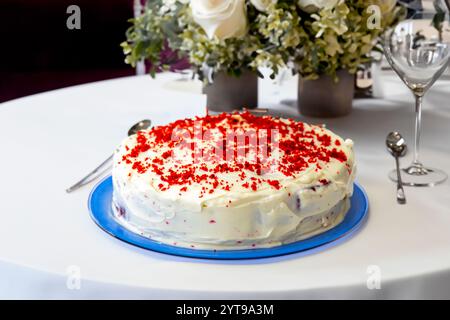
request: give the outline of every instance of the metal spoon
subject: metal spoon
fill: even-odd
[[[397,202],[400,204],[405,204],[406,202],[405,193],[403,188],[403,184],[401,178],[399,162],[399,157],[403,157],[407,151],[407,147],[406,142],[400,133],[396,132],[392,132],[387,135],[386,141],[386,145],[388,150],[394,157],[396,161],[397,179]]]
[[[72,186],[65,190],[68,194],[95,180],[108,170],[110,169],[110,165],[103,170],[101,169],[103,168],[112,161],[114,155],[112,155],[103,162],[96,168],[78,182]],[[146,119],[139,122],[133,125],[128,131],[128,136],[135,135],[138,131],[148,129],[151,125],[151,120]]]

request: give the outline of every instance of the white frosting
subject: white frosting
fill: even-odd
[[[279,181],[279,189],[263,180],[255,190],[242,185],[262,176],[244,168],[241,172],[219,172],[215,174],[218,180],[230,185],[229,191],[218,187],[202,193],[207,182],[177,185],[161,189],[159,184],[164,183],[161,174],[149,169],[141,174],[132,169],[133,164],[122,160],[137,145],[136,136],[127,137],[118,148],[115,154],[113,172],[114,194],[114,212],[119,221],[134,231],[161,242],[180,246],[211,249],[235,249],[268,247],[303,239],[330,229],[342,221],[348,209],[349,199],[353,191],[353,183],[355,171],[353,144],[351,140],[344,140],[327,129],[305,124],[305,129],[321,135],[330,136],[332,142],[338,141],[338,145],[333,144],[323,148],[327,150],[336,149],[343,152],[346,157],[345,161],[332,158],[328,161],[318,161],[291,176],[287,176],[277,169],[262,175],[264,179]],[[169,149],[162,143],[143,152],[135,158],[143,162],[158,158]],[[177,157],[164,158],[163,168],[168,169],[178,166]],[[207,166],[209,170],[218,163],[199,163]],[[242,180],[238,177],[244,171],[247,177]],[[280,120],[289,124],[291,120]],[[289,139],[289,134],[282,139]],[[318,140],[313,143],[321,144]]]

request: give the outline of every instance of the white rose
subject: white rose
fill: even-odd
[[[325,8],[332,8],[337,4],[339,0],[298,0],[298,4],[300,8],[304,11],[308,13],[313,13]]]
[[[220,39],[225,39],[233,37],[240,37],[246,34],[247,30],[247,20],[245,6],[245,0],[191,0],[190,4],[194,20],[197,23],[205,30],[209,38],[216,36]]]
[[[277,0],[250,0],[250,1],[255,8],[260,11],[264,12],[272,2],[277,2]]]

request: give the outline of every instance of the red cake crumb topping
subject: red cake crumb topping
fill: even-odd
[[[272,188],[278,190],[281,186],[278,180],[264,178],[264,173],[273,164],[260,157],[259,152],[263,147],[269,158],[276,147],[271,134],[266,134],[264,143],[258,144],[263,137],[255,133],[277,131],[277,145],[280,159],[277,163],[277,170],[285,176],[295,178],[297,174],[314,165],[316,171],[322,168],[323,164],[335,160],[342,162],[348,161],[345,153],[332,146],[332,138],[323,128],[316,126],[306,126],[301,122],[297,122],[291,119],[285,120],[269,116],[257,117],[248,112],[231,114],[209,115],[192,119],[179,120],[164,126],[159,126],[147,131],[140,131],[135,136],[136,144],[131,148],[125,147],[126,152],[121,160],[131,166],[132,170],[139,174],[144,174],[149,170],[157,174],[162,182],[158,184],[158,188],[163,191],[175,186],[179,186],[179,192],[186,192],[191,184],[203,184],[201,195],[214,192],[217,188],[228,191],[235,183],[218,178],[219,173],[236,173],[238,177],[236,183],[247,189],[256,191],[263,185],[267,185]],[[183,148],[193,155],[193,159],[198,155],[202,156],[202,161],[187,164],[170,162],[170,165],[165,165],[172,156],[173,148]],[[213,143],[210,150],[197,150],[196,141],[206,138],[202,135],[198,136],[198,133],[209,131],[221,133],[221,138],[210,139]],[[243,132],[256,132],[245,136],[245,143],[238,144],[238,139],[226,140],[227,134],[231,130]],[[255,139],[258,146],[258,154],[253,154],[253,161],[241,160],[240,155],[252,156],[249,144],[250,139]],[[157,157],[151,159],[142,157],[149,150],[156,151],[161,150]],[[174,139],[173,132],[184,132],[184,136]],[[223,154],[216,154],[214,147],[223,149]],[[246,171],[251,172],[259,177],[247,177]],[[337,139],[333,144],[338,147],[342,143]],[[321,180],[322,185],[328,183]]]

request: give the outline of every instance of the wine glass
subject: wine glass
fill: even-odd
[[[422,100],[428,90],[447,68],[450,61],[450,31],[449,24],[445,18],[448,14],[448,9],[443,6],[438,8],[439,16],[434,12],[417,12],[405,20],[401,21],[396,25],[386,32],[383,44],[386,58],[394,70],[413,93],[416,99],[415,110],[416,117],[413,161],[411,165],[406,168],[402,169],[403,184],[410,186],[433,186],[443,182],[447,179],[447,174],[441,170],[424,166],[419,159],[420,139],[422,127]],[[389,174],[390,180],[397,181],[397,175],[395,170]],[[436,24],[436,19],[440,19],[440,23]]]

